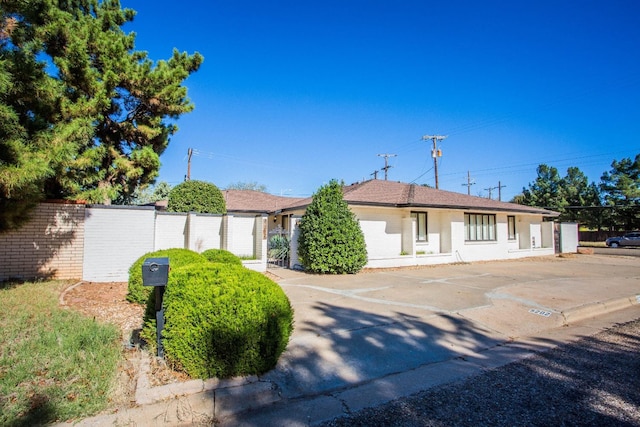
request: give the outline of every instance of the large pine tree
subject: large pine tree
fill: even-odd
[[[0,230],[14,226],[18,217],[36,201],[46,197],[74,199],[109,204],[113,201],[126,201],[133,196],[136,189],[151,184],[158,175],[159,159],[177,128],[174,122],[180,115],[194,109],[182,82],[198,69],[203,59],[199,53],[191,55],[174,50],[170,60],[153,62],[145,52],[134,51],[135,33],[126,34],[121,27],[134,19],[135,13],[132,9],[122,9],[118,0],[35,0],[31,1],[3,0],[0,4],[0,179]]]

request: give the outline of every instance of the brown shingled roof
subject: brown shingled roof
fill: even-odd
[[[548,216],[557,216],[558,212],[518,204],[503,202],[485,198],[430,188],[414,184],[373,179],[343,187],[344,200],[351,205],[383,206],[392,207],[415,207],[497,211],[538,214]],[[272,213],[277,211],[304,208],[311,203],[312,198],[296,198],[273,195],[252,190],[223,190],[228,211],[243,212]]]
[[[292,204],[306,199],[272,195],[267,193],[251,190],[223,190],[222,193],[224,197],[227,211],[236,212],[271,213],[280,210]]]
[[[485,210],[530,213],[552,216],[557,216],[558,213],[544,209],[511,203],[502,202],[490,199],[458,193],[435,189],[414,184],[409,184],[397,182],[378,180],[369,180],[364,182],[344,187],[344,200],[350,204],[359,205],[372,205],[402,207],[425,207],[467,209],[480,209]]]

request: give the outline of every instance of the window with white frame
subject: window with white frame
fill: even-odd
[[[416,219],[415,224],[416,222],[416,242],[427,242],[427,212],[412,212],[411,217]]]
[[[508,221],[508,239],[511,240],[516,240],[516,220],[515,216],[509,216],[507,217]]]
[[[496,214],[487,214],[465,213],[465,241],[496,241]]]

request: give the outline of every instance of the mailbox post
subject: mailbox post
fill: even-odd
[[[144,286],[153,286],[155,294],[156,327],[157,345],[157,357],[163,358],[164,354],[162,343],[162,332],[165,320],[164,318],[163,299],[165,288],[168,282],[169,264],[169,258],[148,258],[144,260],[142,267],[142,278]]]

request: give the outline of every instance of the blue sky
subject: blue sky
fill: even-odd
[[[640,154],[640,2],[634,0],[516,1],[402,1],[396,0],[250,1],[246,0],[174,1],[120,0],[139,14],[124,30],[137,32],[136,49],[148,51],[151,60],[168,59],[174,47],[181,51],[200,52],[205,58],[202,68],[185,82],[196,110],[178,119],[178,130],[162,157],[159,181],[179,184],[187,172],[187,149],[192,148],[191,178],[212,182],[221,188],[238,181],[263,183],[270,193],[307,197],[334,177],[348,184],[368,179],[385,165],[379,154],[390,154],[388,180],[435,185],[430,141],[422,141],[424,135],[448,135],[439,145],[442,151],[438,169],[440,189],[466,193],[467,170],[475,182],[470,194],[488,196],[488,188],[502,186],[502,200],[508,200],[536,178],[536,166],[542,162],[558,168],[563,176],[568,166],[577,166],[593,181],[598,182],[602,173],[610,168],[611,161]]]

